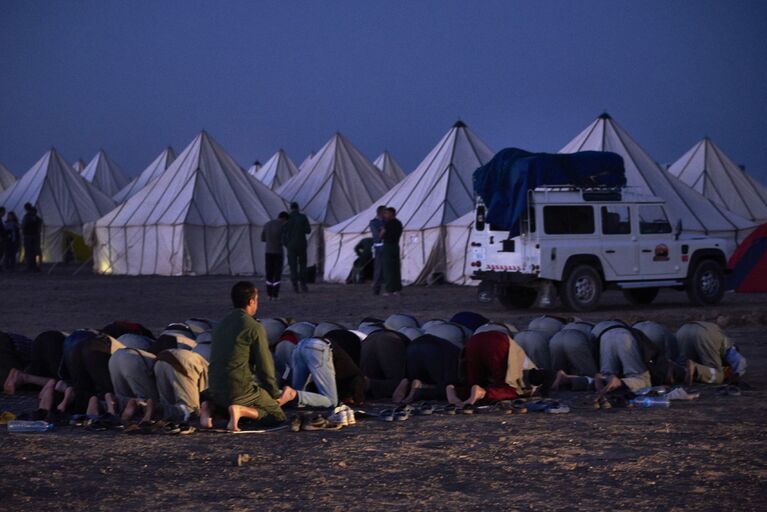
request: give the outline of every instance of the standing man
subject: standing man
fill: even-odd
[[[386,295],[390,294],[399,295],[402,288],[401,279],[400,247],[399,243],[403,230],[403,225],[396,217],[396,209],[388,206],[385,210],[385,221],[381,236],[383,243],[382,253],[383,265],[383,276],[385,283]]]
[[[291,211],[284,229],[285,245],[287,248],[288,263],[290,268],[292,287],[296,293],[303,292],[309,292],[306,281],[307,277],[307,236],[312,231],[307,217],[299,211],[299,206],[295,201],[290,204]]]
[[[269,221],[264,227],[262,233],[261,240],[266,243],[265,254],[266,276],[265,275],[267,295],[270,300],[278,300],[284,260],[283,247],[282,248],[284,227],[288,220],[289,216],[287,212],[281,212],[277,219]]]
[[[24,257],[27,271],[35,272],[39,272],[40,270],[37,264],[37,254],[40,243],[39,241],[42,223],[35,210],[29,202],[24,205],[25,214],[22,219],[22,232],[24,251]]]
[[[200,420],[201,428],[211,428],[213,407],[228,409],[230,420],[227,428],[232,431],[239,431],[238,422],[241,417],[278,422],[285,421],[286,417],[280,406],[295,398],[295,392],[289,387],[282,394],[277,387],[273,360],[269,350],[267,336],[264,327],[253,318],[258,308],[258,295],[254,283],[241,281],[232,286],[231,297],[234,310],[213,330],[209,370],[209,387],[201,407]]]
[[[383,263],[382,256],[383,242],[381,238],[381,233],[384,226],[384,218],[386,206],[381,205],[376,208],[376,216],[370,221],[369,226],[373,240],[373,246],[372,250],[374,261],[373,286],[373,294],[379,296],[383,282]]]

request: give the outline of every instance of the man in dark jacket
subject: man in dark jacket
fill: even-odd
[[[22,220],[22,232],[26,267],[28,271],[40,272],[37,262],[37,258],[40,246],[40,241],[42,226],[42,221],[38,215],[36,209],[29,203],[24,204],[25,214]]]
[[[290,269],[292,286],[295,292],[299,294],[299,284],[301,292],[308,292],[307,282],[307,235],[311,233],[311,228],[308,219],[304,214],[300,213],[298,204],[294,202],[291,205],[291,211],[287,222],[284,228],[284,243],[287,249],[288,258],[288,262]]]
[[[383,262],[383,274],[385,285],[386,294],[392,293],[398,296],[402,289],[401,276],[400,248],[399,243],[403,230],[403,225],[396,217],[396,210],[392,207],[387,207],[385,214],[385,222],[381,237],[383,242],[383,247],[381,255]]]
[[[373,294],[379,296],[383,282],[383,265],[382,256],[383,242],[381,238],[381,234],[385,223],[384,219],[385,215],[386,207],[382,205],[377,207],[376,212],[376,216],[370,221],[369,226],[373,241],[373,247],[372,252],[374,260],[373,287]]]
[[[261,239],[266,244],[265,251],[265,264],[266,268],[265,277],[267,291],[267,295],[270,300],[277,300],[279,297],[279,293],[284,260],[283,245],[283,241],[284,227],[289,218],[288,212],[281,212],[277,219],[269,221],[263,228]]]

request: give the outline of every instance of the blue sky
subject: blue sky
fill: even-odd
[[[0,7],[0,160],[17,174],[24,172],[53,144],[70,160],[89,159],[102,147],[130,174],[138,174],[167,143],[180,150],[204,127],[245,167],[256,158],[264,161],[282,146],[297,164],[339,130],[372,159],[386,147],[408,172],[417,164],[459,116],[495,150],[510,146],[555,152],[605,109],[660,162],[672,162],[706,134],[749,171],[767,183],[767,2],[738,1],[608,2],[420,1],[416,2],[34,1],[3,0]]]

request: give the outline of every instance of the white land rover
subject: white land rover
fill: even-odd
[[[521,235],[509,239],[509,231],[502,231],[485,222],[486,207],[480,200],[477,205],[475,223],[470,244],[469,264],[475,268],[472,278],[480,280],[479,299],[488,301],[495,297],[507,307],[526,308],[534,304],[540,290],[548,283],[554,284],[564,307],[577,312],[595,309],[605,288],[619,288],[632,303],[645,304],[653,302],[661,286],[686,291],[691,302],[698,305],[714,305],[722,299],[725,289],[726,256],[729,252],[726,240],[681,234],[681,221],[672,230],[663,199],[634,192],[629,189],[582,189],[566,186],[536,188],[528,192],[528,211],[522,220]]]

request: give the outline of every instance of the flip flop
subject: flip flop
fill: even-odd
[[[459,408],[454,404],[449,404],[444,407],[443,412],[448,415],[456,415]]]
[[[416,413],[420,415],[432,415],[435,411],[436,408],[434,404],[428,403],[424,403],[419,407],[415,409]]]
[[[390,422],[394,421],[395,410],[391,409],[386,409],[380,412],[379,411],[378,417],[382,420],[386,422]]]
[[[717,395],[724,396],[741,396],[741,391],[739,387],[734,385],[726,385],[721,387],[717,389]]]
[[[456,412],[460,412],[461,414],[468,415],[472,415],[475,413],[476,409],[475,405],[468,404],[466,405],[465,405],[461,408],[456,410]]]
[[[393,419],[397,421],[404,421],[409,420],[410,416],[406,411],[402,410],[398,411],[395,411],[394,414]]]

